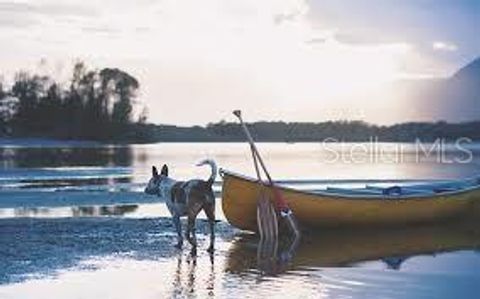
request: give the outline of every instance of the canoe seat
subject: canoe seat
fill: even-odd
[[[369,195],[367,196],[382,195],[380,194],[382,193],[377,190],[371,190],[360,188],[362,189],[352,188],[348,188],[332,187],[328,186],[323,192],[325,192],[325,191],[329,193],[343,195]]]
[[[382,194],[385,195],[402,195],[402,188],[399,186],[394,186],[386,188],[385,187],[382,191]]]
[[[443,187],[445,188],[439,187],[439,188],[435,188],[432,190],[436,193],[440,193],[447,192],[456,191],[462,188]]]

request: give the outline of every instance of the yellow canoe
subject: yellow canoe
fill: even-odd
[[[441,222],[451,219],[480,214],[480,189],[480,181],[477,177],[460,181],[420,183],[409,186],[393,186],[389,188],[370,186],[360,189],[349,189],[329,188],[325,190],[313,192],[301,191],[285,187],[279,187],[288,204],[302,228],[323,227],[391,226],[406,225],[410,224]],[[222,199],[222,207],[225,215],[230,224],[243,230],[256,231],[256,207],[259,190],[259,185],[255,179],[224,170],[220,170],[223,178]]]

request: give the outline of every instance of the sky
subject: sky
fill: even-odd
[[[80,0],[0,0],[0,73],[6,82],[19,70],[29,70],[48,74],[60,80],[67,80],[74,62],[83,59],[91,68],[120,67],[139,79],[141,87],[138,97],[148,108],[150,122],[183,125],[203,125],[221,120],[233,121],[231,110],[241,108],[248,120],[319,121],[334,119],[354,119],[383,124],[405,121],[402,104],[387,87],[396,80],[447,77],[480,55],[480,1],[474,0],[349,0],[201,0],[106,0],[102,1]],[[395,108],[398,113],[383,113],[386,106]]]

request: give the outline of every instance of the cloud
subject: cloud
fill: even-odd
[[[39,0],[34,2],[2,1],[0,1],[0,29],[30,29],[35,26],[39,27],[55,20],[59,20],[71,18],[78,18],[95,17],[98,13],[93,6],[80,3],[64,3],[59,1],[55,2],[47,2]]]
[[[324,37],[315,37],[313,38],[312,38],[306,41],[307,44],[322,44],[326,42],[327,42],[328,39]]]
[[[92,6],[79,3],[64,3],[59,1],[55,2],[42,2],[44,3],[9,1],[2,1],[0,4],[0,12],[3,12],[15,14],[33,14],[51,16],[94,16],[96,13]]]
[[[436,41],[432,43],[432,47],[434,50],[443,51],[453,52],[458,50],[458,46],[457,45],[452,43],[439,41]]]
[[[351,45],[355,46],[356,45],[362,46],[363,45],[368,45],[383,44],[394,43],[399,42],[399,38],[383,35],[375,34],[371,31],[366,29],[350,29],[348,30],[337,30],[334,35],[336,40],[342,43]]]
[[[87,26],[89,25],[81,27],[82,32],[91,33],[109,35],[120,34],[121,32],[121,30],[116,29],[107,25]]]
[[[30,17],[25,17],[14,15],[0,11],[0,28],[10,29],[19,28],[27,28],[32,26],[38,23],[36,20]]]

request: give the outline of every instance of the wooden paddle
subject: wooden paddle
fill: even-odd
[[[259,182],[260,190],[260,196],[257,205],[257,223],[261,237],[266,238],[278,238],[278,223],[275,211],[272,212],[273,208],[271,202],[265,194],[265,190],[258,166],[258,162],[259,162],[267,178],[273,193],[274,200],[278,211],[290,229],[295,238],[300,238],[300,231],[292,212],[288,206],[280,191],[276,188],[272,179],[256,147],[252,137],[246,125],[243,121],[240,110],[236,110],[232,113],[238,118],[250,145],[254,162],[255,168]]]
[[[262,179],[258,163],[258,160],[256,152],[256,148],[254,144],[253,139],[248,129],[244,123],[240,111],[234,111],[234,115],[238,117],[243,128],[248,141],[250,145],[251,152],[257,177],[259,190],[258,188],[257,211],[257,225],[261,241],[272,242],[278,238],[278,225],[277,216],[272,204],[268,196],[266,187]]]

